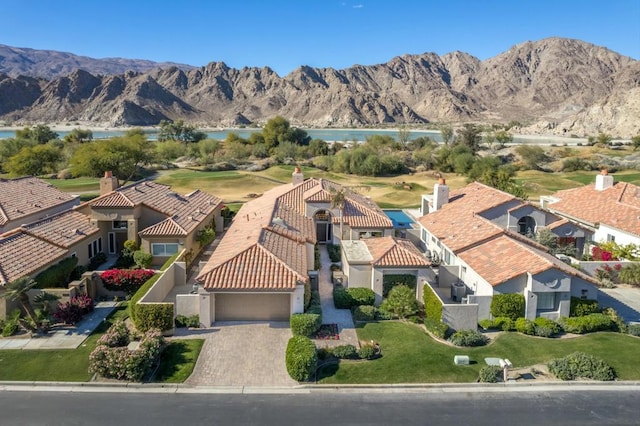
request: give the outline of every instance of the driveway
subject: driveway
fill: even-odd
[[[600,289],[598,296],[599,305],[606,307],[612,307],[623,317],[626,322],[640,322],[640,288],[622,287],[618,287],[611,289]]]
[[[176,336],[176,338],[204,338],[205,342],[193,372],[185,383],[194,386],[294,386],[298,383],[290,378],[285,368],[285,351],[288,340],[292,336],[288,322],[220,322],[208,329],[194,330],[186,332],[184,336]]]

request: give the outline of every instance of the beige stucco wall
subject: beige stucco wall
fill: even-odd
[[[443,321],[455,330],[477,330],[478,316],[478,304],[445,304],[442,309]]]

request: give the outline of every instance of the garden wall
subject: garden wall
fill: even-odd
[[[616,265],[621,265],[624,267],[636,262],[634,262],[623,260],[624,261],[617,260],[615,261],[579,261],[578,263],[582,271],[591,276],[595,276],[595,271],[600,268],[605,267],[603,266],[607,265],[612,268]]]

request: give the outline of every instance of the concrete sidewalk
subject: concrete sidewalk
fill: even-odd
[[[334,305],[333,296],[333,286],[330,268],[331,262],[329,258],[327,247],[324,245],[320,245],[320,255],[321,267],[318,276],[318,281],[322,310],[323,324],[330,324],[334,323],[338,325],[339,334],[340,340],[315,340],[316,347],[333,347],[348,344],[354,345],[357,349],[360,347],[354,324],[352,319],[351,312],[347,309],[336,309]]]
[[[117,302],[98,302],[94,308],[94,311],[89,314],[75,326],[56,327],[47,334],[36,337],[26,338],[4,338],[0,339],[0,350],[11,349],[23,349],[27,350],[48,349],[74,349],[80,346],[86,339],[98,326],[117,306]]]

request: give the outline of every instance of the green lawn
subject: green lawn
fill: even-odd
[[[191,339],[187,340],[174,340],[166,347],[161,356],[160,366],[153,380],[154,382],[175,383],[182,383],[189,377],[192,372],[202,347],[204,343],[204,339]]]
[[[319,383],[420,383],[475,382],[479,370],[484,364],[484,357],[496,357],[507,358],[517,367],[524,367],[547,362],[553,358],[560,357],[575,351],[582,351],[602,358],[614,368],[619,378],[623,380],[640,380],[640,370],[637,366],[637,355],[640,350],[640,339],[626,335],[604,332],[568,339],[546,339],[527,336],[513,332],[502,334],[488,346],[477,348],[456,348],[437,342],[416,325],[398,322],[365,323],[357,326],[358,338],[363,341],[375,340],[381,345],[383,356],[377,360],[353,362],[343,361],[338,365],[323,367],[318,374]],[[453,361],[454,355],[469,355],[474,364],[467,366],[454,366]]]
[[[99,178],[76,178],[72,179],[43,179],[48,182],[57,188],[63,191],[68,192],[81,192],[92,191],[99,192]]]

